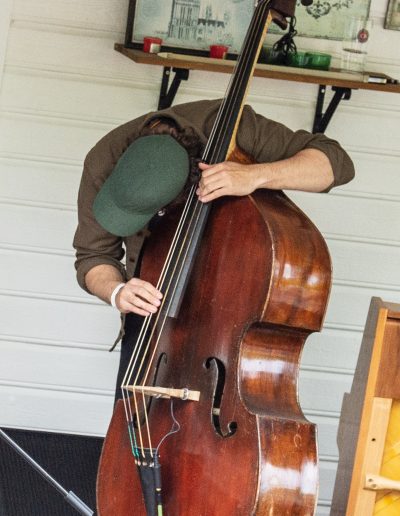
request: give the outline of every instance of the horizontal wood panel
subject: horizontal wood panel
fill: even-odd
[[[400,290],[400,275],[398,271],[398,265],[400,262],[400,246],[384,246],[372,243],[348,241],[334,240],[328,238],[327,241],[331,254],[333,267],[333,276],[335,280],[352,282],[354,285],[358,284],[369,284],[374,285],[378,288],[385,285],[394,289]],[[394,234],[393,237],[398,236]]]
[[[41,203],[58,206],[58,205],[75,209],[82,167],[24,160],[0,158],[0,200],[5,199],[16,202]]]
[[[387,242],[397,246],[400,241],[400,221],[398,204],[393,202],[340,198],[328,195],[296,194],[290,197],[295,197],[299,205],[327,236],[335,235],[336,238],[344,237],[348,239],[355,238],[364,239],[373,243]],[[50,247],[60,249],[70,249],[70,243],[76,227],[76,214],[68,211],[54,210],[9,205],[0,207],[1,226],[4,241],[8,243],[23,243],[38,247]],[[345,218],[342,213],[350,213]],[[18,228],[17,234],[13,226]],[[325,215],[329,212],[329,218]]]
[[[95,344],[100,344],[106,346],[111,346],[118,334],[120,326],[119,314],[113,309],[105,304],[85,304],[35,298],[0,295],[0,301],[2,308],[0,312],[0,322],[1,334],[50,341],[54,340],[68,342]]]
[[[350,103],[347,107],[340,106],[337,112],[330,122],[329,134],[339,134],[342,142],[351,142],[351,145],[360,146],[368,146],[375,147],[379,142],[379,148],[388,150],[399,149],[400,135],[396,129],[399,125],[400,119],[400,114],[398,110],[386,111],[382,113],[378,110],[368,110],[368,103],[367,100],[365,109],[353,108]],[[385,93],[385,95],[390,95],[395,97],[393,100],[394,105],[399,103],[398,94]],[[373,136],[377,134],[386,135],[378,140]],[[359,95],[359,92],[353,92],[353,96]],[[356,125],[357,131],[353,129]]]
[[[328,368],[334,372],[336,369],[353,371],[356,365],[360,344],[361,344],[362,332],[325,328],[319,333],[315,333],[309,336],[305,344],[301,360],[301,364],[303,368],[311,369],[316,368]]]
[[[4,106],[9,110],[50,113],[83,119],[105,121],[109,119],[111,123],[116,120],[125,121],[155,108],[161,81],[161,68],[148,65],[138,65],[126,58],[126,78],[111,77],[106,81],[102,72],[89,83],[85,74],[77,70],[69,75],[63,70],[56,68],[58,61],[54,61],[54,71],[44,73],[36,69],[14,66],[8,67],[4,80]],[[299,85],[295,83],[254,78],[250,89],[248,101],[256,110],[267,117],[285,121],[288,126],[294,128],[308,128],[312,121],[317,85]],[[228,84],[229,74],[209,74],[214,89],[210,90],[210,81],[204,81],[204,72],[192,71],[188,82],[183,82],[179,88],[176,103],[188,102],[201,99],[221,97]],[[373,99],[377,101],[386,95],[373,96],[373,92],[366,92],[371,96],[359,102],[351,102],[352,109],[362,109],[366,100],[370,105]],[[343,139],[343,135],[331,133],[332,137],[339,137],[344,145],[351,143]],[[32,93],[22,86],[26,80],[31,85]],[[379,143],[383,148],[388,149],[384,140]],[[371,152],[366,146],[367,141],[362,141],[362,147]],[[35,105],[28,101],[35,94]],[[65,95],[59,95],[59,91],[66,91]],[[391,109],[388,116],[394,116]],[[267,87],[268,97],[264,96]],[[133,84],[131,73],[135,79]]]
[[[0,364],[0,383],[19,390],[18,384],[29,385],[40,392],[43,388],[66,392],[75,392],[85,396],[90,395],[113,396],[116,378],[116,372],[120,353],[109,354],[106,350],[94,352],[87,349],[68,348],[68,346],[58,347],[21,342],[9,341],[0,341],[0,346],[2,357]],[[311,415],[307,418],[318,425],[318,431],[321,455],[335,457],[337,453],[335,442],[337,419],[329,417]],[[16,378],[20,379],[15,383]],[[305,378],[305,382],[310,380]]]
[[[12,291],[16,293],[36,293],[45,296],[51,295],[59,297],[66,296],[72,296],[83,301],[93,301],[96,299],[91,296],[80,288],[77,283],[73,256],[66,256],[48,255],[40,253],[16,252],[14,250],[0,249],[0,260],[3,266],[0,269],[0,289]],[[21,271],[26,271],[26,273],[21,274]]]
[[[23,290],[53,293],[59,295],[87,295],[75,285],[74,252],[72,245],[72,240],[75,229],[74,213],[70,213],[64,218],[72,220],[67,233],[59,236],[58,243],[53,240],[54,249],[59,249],[60,255],[46,254],[46,248],[39,245],[49,245],[45,240],[40,242],[38,238],[26,241],[22,234],[20,239],[10,237],[9,244],[17,245],[21,250],[17,252],[12,249],[1,249],[0,243],[0,255],[4,261],[4,266],[0,273],[1,285],[3,289]],[[371,289],[378,288],[395,292],[400,290],[400,278],[398,272],[398,264],[400,260],[400,248],[388,246],[386,247],[358,242],[328,241],[332,256],[335,287],[339,286],[358,289],[367,287]],[[26,207],[4,205],[4,209],[19,213],[25,209],[35,221],[44,219],[47,210]],[[19,275],[19,271],[29,269],[30,273],[29,278]],[[43,252],[32,253],[29,246],[34,246]],[[42,281],[47,275],[53,278],[51,282]],[[365,256],[366,260],[359,260],[359,256]],[[28,221],[21,220],[22,224],[28,225]],[[33,216],[43,213],[43,218]],[[45,227],[38,226],[44,234]],[[376,270],[371,278],[371,268]],[[384,265],[376,268],[376,263]],[[53,215],[53,209],[48,211]]]
[[[14,244],[27,246],[71,251],[73,238],[76,228],[77,221],[76,214],[72,212],[60,210],[50,210],[39,208],[33,208],[26,206],[4,205],[0,206],[0,228],[3,243],[8,244]]]
[[[379,198],[380,195],[399,198],[400,194],[400,176],[398,172],[400,165],[400,154],[388,155],[380,152],[379,143],[368,150],[367,148],[364,153],[356,148],[352,149],[349,153],[354,162],[356,173],[354,180],[346,185],[335,190],[334,192],[348,195],[352,193],[366,193]]]
[[[44,19],[66,27],[71,25],[92,28],[96,27],[100,29],[117,30],[124,32],[127,12],[127,5],[117,0],[91,0],[88,2],[82,2],[79,0],[70,0],[66,2],[62,0],[53,0],[49,2],[46,0],[37,0],[33,3],[29,0],[14,0],[13,16],[14,20],[27,20],[40,21]],[[44,13],[44,18],[40,17],[40,13]]]
[[[329,237],[331,234],[357,238],[384,240],[396,245],[400,244],[400,216],[399,203],[373,199],[375,200],[341,197],[327,194],[314,194],[299,192],[290,192],[288,196],[298,204],[318,227],[320,231]]]
[[[316,424],[317,426],[317,432],[319,452],[321,457],[325,457],[335,462],[337,459],[338,451],[336,441],[338,423],[338,419],[334,417],[327,417],[315,415],[308,415],[306,412],[307,419]]]
[[[301,408],[306,412],[311,409],[319,413],[324,411],[333,412],[339,414],[341,409],[343,394],[350,391],[353,378],[351,374],[333,373],[309,371],[302,370],[299,383],[299,396]]]
[[[18,378],[23,382],[40,386],[42,384],[56,387],[62,390],[66,388],[72,388],[77,391],[87,392],[98,391],[113,397],[119,357],[119,352],[110,353],[106,350],[95,352],[89,349],[69,348],[67,345],[63,347],[57,347],[45,345],[35,345],[31,343],[0,341],[0,346],[2,357],[0,364],[0,382],[11,384]]]
[[[69,34],[58,34],[57,54],[53,46],[48,43],[55,37],[51,33],[20,28],[16,28],[11,32],[9,45],[8,62],[15,66],[23,68],[44,69],[62,73],[68,73],[84,77],[91,76],[105,79],[122,80],[138,86],[145,84],[150,89],[154,86],[156,91],[160,82],[161,68],[148,65],[138,65],[121,56],[116,56],[113,47],[114,40]],[[291,110],[284,110],[280,104],[269,106],[267,114],[264,109],[259,110],[270,117],[285,121],[290,126],[311,128],[309,122],[312,117],[312,106],[315,102],[316,86],[294,84],[290,86],[292,95],[287,96],[282,94],[285,89],[289,87],[287,82],[279,81],[254,80],[253,84],[251,102],[256,106],[264,101],[266,84],[270,89],[271,95],[282,99],[282,105],[288,98],[308,96],[308,105],[304,105],[304,114],[307,118],[299,126],[300,118],[291,120]],[[190,81],[182,85],[176,102],[182,102],[186,100],[181,94],[182,90],[187,91],[193,90],[196,94],[191,100],[202,96],[201,91],[205,97],[215,96],[224,92],[229,78],[228,74],[208,74],[210,80],[206,80],[203,72],[192,72]],[[363,97],[361,92],[356,92],[360,99],[358,104],[340,106],[339,112],[346,115],[349,109],[357,110],[366,102],[373,103],[375,99],[384,99],[386,95]],[[36,42],[31,49],[29,61],[20,58],[23,54],[21,43],[28,40]],[[344,143],[354,142],[354,138],[347,139],[342,130],[337,131],[332,122],[328,132],[334,137],[338,134]],[[76,54],[85,44],[87,65],[84,69]],[[387,112],[388,117],[393,120],[394,128],[396,124],[396,118],[392,110]],[[385,148],[398,148],[387,140],[383,143]],[[60,66],[58,56],[61,51],[63,58],[63,67]],[[340,115],[341,125],[347,125],[345,118]],[[374,123],[380,123],[378,111]],[[360,144],[365,145],[367,140],[361,138]],[[399,99],[394,99],[390,104],[396,103]],[[369,116],[373,117],[374,113],[369,112]],[[400,96],[392,94],[395,98]]]
[[[386,290],[375,288],[356,288],[341,286],[334,286],[332,290],[327,312],[326,317],[326,323],[338,325],[354,325],[363,328],[365,324],[370,303],[371,297],[376,296],[388,301],[395,303],[400,303],[400,291]]]
[[[9,269],[5,268],[0,273],[4,293],[9,291],[13,296],[17,311],[24,311],[25,303],[30,303],[29,297],[33,295],[38,298],[47,297],[50,306],[53,302],[56,310],[60,306],[66,306],[70,300],[75,313],[98,310],[99,315],[107,311],[108,307],[80,289],[76,283],[73,265],[73,257],[49,256],[33,253],[16,253],[11,250],[1,250],[0,255],[5,266],[9,265]],[[326,321],[328,325],[335,324],[345,330],[347,325],[363,328],[371,296],[376,295],[393,302],[400,301],[400,291],[368,288],[361,288],[357,286],[350,286],[334,285],[328,307]],[[306,344],[305,358],[308,352],[308,342],[315,342],[311,349],[318,361],[322,359],[321,354],[317,352],[319,342],[324,342],[324,349],[330,351],[330,355],[336,352],[337,341],[342,338],[346,340],[340,343],[339,348],[347,355],[349,348],[345,343],[347,338],[351,345],[351,358],[350,363],[354,364],[356,349],[355,347],[360,335],[336,333],[329,332],[326,338],[312,335]],[[333,367],[345,367],[349,362],[349,356],[339,365],[336,360]],[[26,277],[20,274],[20,270],[29,270],[30,274]],[[53,309],[46,318],[54,317]],[[323,366],[330,366],[325,361]],[[338,357],[343,356],[339,353]]]
[[[66,161],[71,160],[82,162],[87,153],[102,136],[111,130],[114,126],[91,123],[85,123],[78,126],[65,119],[24,116],[15,115],[10,117],[3,116],[0,120],[0,154],[15,157],[27,157],[51,159],[55,161]]]
[[[41,331],[46,330],[46,320],[50,321],[49,331],[45,331],[43,337],[48,339],[57,338],[56,325],[52,324],[53,320],[59,318],[64,325],[63,314],[68,314],[68,334],[72,333],[71,340],[93,342],[98,338],[97,325],[104,330],[107,325],[113,327],[118,316],[112,308],[98,301],[94,302],[94,298],[88,295],[87,298],[90,304],[85,303],[85,297],[82,298],[82,303],[76,302],[69,302],[61,297],[51,296],[47,299],[40,299],[43,294],[33,297],[28,295],[24,296],[23,292],[14,292],[7,302],[5,308],[0,314],[0,319],[4,321],[2,328],[9,328],[3,333],[21,334],[16,330],[19,326],[17,314],[24,313],[31,323],[27,326],[35,333],[34,337],[40,336],[40,330],[37,334],[35,330],[40,327]],[[332,293],[327,315],[326,324],[343,325],[345,330],[347,325],[352,326],[356,325],[362,330],[367,315],[370,299],[374,294],[392,302],[400,302],[400,293],[387,292],[376,290],[335,287]],[[79,327],[83,333],[79,338]],[[100,342],[108,342],[103,337]],[[76,317],[76,324],[72,323]],[[88,326],[92,328],[92,335]],[[16,325],[11,325],[14,320]],[[112,332],[107,334],[114,336]]]
[[[64,392],[59,390],[41,389],[33,389],[29,387],[15,387],[2,385],[0,391],[0,404],[2,408],[1,418],[3,427],[23,428],[37,430],[46,430],[50,429],[55,432],[100,436],[104,436],[112,414],[113,404],[113,397],[108,395],[83,395],[78,392]]]
[[[151,72],[138,66],[135,78],[132,74],[132,68],[127,66],[126,58],[116,55],[114,48],[115,34],[110,34],[106,38],[102,33],[97,36],[92,34],[87,38],[87,34],[44,31],[38,31],[31,28],[14,28],[10,29],[6,65],[9,65],[31,69],[37,69],[79,75],[88,79],[95,77],[104,79],[123,80],[133,79],[139,81],[141,77],[145,76],[151,73],[160,76],[160,70],[155,66]],[[26,50],[26,41],[31,42],[28,54]],[[57,45],[53,44],[56,37]],[[84,47],[84,55],[81,54]]]
[[[334,463],[325,461],[321,461],[319,470],[320,474],[319,497],[320,500],[329,500],[332,498],[333,488],[335,480],[337,467],[337,463]]]
[[[123,85],[110,81],[106,83],[99,79],[94,88],[93,83],[82,78],[61,76],[57,74],[26,73],[22,70],[19,74],[10,72],[5,75],[3,87],[4,107],[10,111],[23,111],[29,113],[65,117],[79,121],[92,121],[117,125],[125,122],[155,108],[155,102],[159,85],[159,81],[144,85],[142,89],[132,88],[130,83]],[[24,86],[25,81],[29,81],[30,87],[28,92]],[[35,102],[34,107],[30,101],[34,94]],[[67,92],[61,96],[60,91]]]

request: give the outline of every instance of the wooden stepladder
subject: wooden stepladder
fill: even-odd
[[[338,436],[339,454],[340,458],[333,499],[331,515],[352,516],[400,516],[400,305],[384,302],[378,298],[372,299],[351,393],[344,398]]]

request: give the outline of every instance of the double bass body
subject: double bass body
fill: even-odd
[[[199,402],[174,400],[173,412],[181,430],[164,440],[159,450],[162,473],[164,513],[169,516],[241,516],[258,515],[279,516],[312,515],[315,509],[318,481],[315,425],[305,419],[298,404],[297,387],[300,354],[307,335],[321,328],[330,287],[331,265],[325,242],[310,220],[282,193],[263,190],[246,197],[218,199],[213,205],[177,318],[168,318],[160,339],[149,382],[166,387],[183,388],[201,392]],[[98,509],[100,516],[146,515],[141,487],[131,451],[122,402],[118,402],[104,446],[98,478]],[[142,265],[142,277],[156,284],[167,250],[166,235],[172,235],[175,220],[173,212],[148,241]],[[172,423],[170,400],[152,398],[149,417],[156,444],[170,431]],[[242,160],[237,150],[230,159]]]

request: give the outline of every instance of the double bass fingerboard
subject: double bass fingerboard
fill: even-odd
[[[237,63],[215,121],[207,144],[202,157],[202,163],[213,164],[225,161],[235,146],[236,132],[239,124],[248,87],[269,23],[272,19],[269,7],[270,2],[266,0],[260,0],[257,5],[243,44]],[[176,318],[198,245],[206,223],[211,206],[210,203],[205,204],[199,201],[195,193],[197,185],[193,186],[188,199],[173,243],[165,270],[158,287],[170,300],[164,304],[167,315]]]

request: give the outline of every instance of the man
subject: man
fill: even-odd
[[[86,159],[79,193],[78,206],[79,223],[75,237],[77,279],[82,288],[114,306],[123,314],[129,314],[125,326],[126,335],[122,345],[122,362],[126,362],[139,324],[139,317],[157,312],[163,295],[152,285],[135,276],[139,253],[148,229],[134,223],[145,220],[128,207],[126,219],[133,219],[127,223],[123,218],[124,208],[114,212],[111,206],[120,176],[125,181],[122,194],[132,187],[132,203],[141,202],[141,190],[133,185],[146,179],[149,163],[155,170],[151,180],[163,176],[167,167],[172,181],[176,180],[173,167],[169,167],[171,160],[165,159],[158,146],[151,147],[152,135],[171,135],[188,153],[192,171],[198,167],[195,158],[201,157],[201,147],[206,144],[221,101],[200,101],[176,106],[157,113],[151,113],[117,128],[106,136],[91,150]],[[312,192],[328,192],[332,187],[347,183],[354,177],[354,170],[351,160],[339,144],[321,134],[313,135],[305,131],[293,132],[284,126],[256,114],[249,106],[245,106],[237,135],[237,145],[256,160],[256,164],[248,165],[226,162],[213,165],[198,163],[201,174],[197,195],[201,202],[209,202],[226,195],[240,196],[249,194],[258,188],[300,190]],[[175,199],[161,195],[160,205],[147,215],[146,220],[157,219],[157,210]],[[182,159],[173,145],[163,140],[173,159]],[[113,230],[114,219],[119,221],[122,231]],[[182,177],[177,183],[177,191],[185,188]],[[157,191],[160,185],[156,182],[145,187]],[[124,253],[123,244],[126,249],[126,269],[121,263]],[[143,147],[148,148],[148,153],[143,155]],[[159,152],[158,159],[153,158]]]

